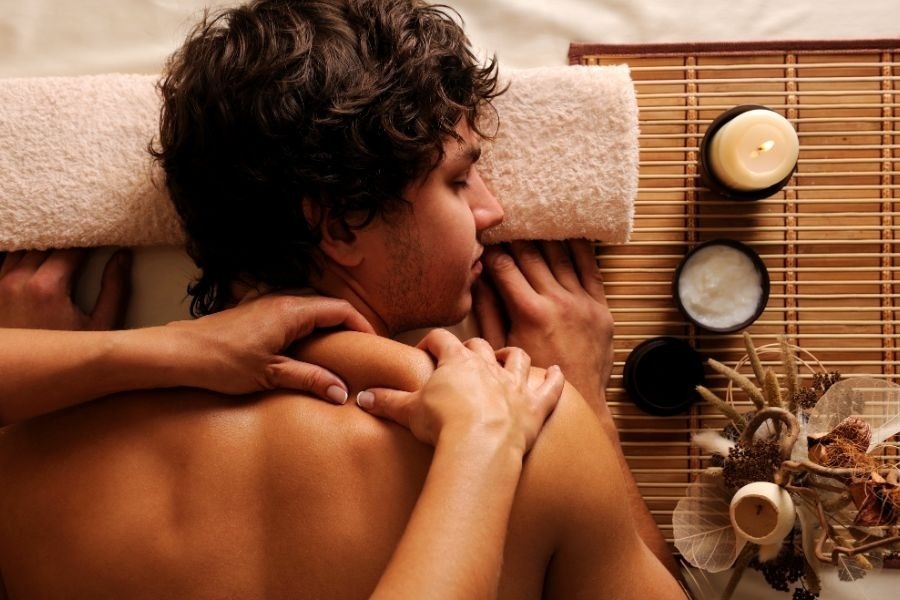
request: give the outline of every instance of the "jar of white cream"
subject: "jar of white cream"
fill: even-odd
[[[677,306],[688,321],[705,330],[717,333],[728,333],[738,331],[750,325],[761,315],[768,301],[770,283],[767,269],[757,253],[744,243],[729,239],[716,239],[699,244],[687,254],[676,269],[673,280],[673,296]]]

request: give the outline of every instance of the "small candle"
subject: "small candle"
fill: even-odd
[[[794,504],[788,492],[772,482],[757,481],[745,485],[736,492],[730,503],[730,519],[737,535],[751,542],[764,546],[779,544],[793,528],[796,515]]]
[[[767,189],[777,185],[790,175],[796,164],[799,152],[799,141],[796,131],[784,117],[770,109],[756,108],[736,115],[713,132],[709,144],[707,160],[710,169],[718,180],[727,187],[743,192]]]
[[[687,318],[699,326],[711,331],[726,333],[744,328],[755,320],[763,310],[767,301],[769,284],[768,275],[763,263],[751,248],[733,240],[713,240],[698,246],[686,256],[676,271],[674,283],[677,304]]]

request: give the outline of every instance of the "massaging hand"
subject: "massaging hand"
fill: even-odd
[[[311,392],[321,398],[339,404],[347,400],[347,387],[337,376],[324,368],[297,361],[282,354],[295,341],[320,328],[341,326],[369,333],[375,333],[364,317],[344,301],[323,298],[273,294],[245,301],[237,307],[195,320],[173,322],[166,326],[107,333],[125,341],[119,346],[123,354],[147,369],[128,369],[134,379],[123,378],[121,385],[113,389],[96,388],[81,380],[84,393],[45,402],[48,407],[61,407],[107,393],[152,387],[191,386],[232,394],[279,388],[288,388]],[[87,254],[86,250],[17,251],[7,254],[0,268],[0,328],[59,330],[105,330],[121,325],[128,299],[131,257],[127,251],[118,251],[106,264],[96,305],[90,313],[83,312],[72,300],[72,288]],[[29,333],[31,344],[37,348],[42,340],[57,352],[63,341]],[[67,352],[87,356],[90,352],[81,349],[82,338],[66,337],[64,344],[74,344]],[[23,403],[21,419],[48,410]],[[33,388],[19,381],[23,397]],[[47,380],[60,375],[47,366]],[[96,338],[82,340],[87,346],[96,346]],[[37,374],[42,372],[34,363],[28,367]],[[47,349],[42,354],[52,359],[54,353]],[[108,382],[110,378],[104,375],[101,381]]]
[[[446,330],[436,329],[428,334],[418,345],[436,358],[437,368],[421,390],[412,393],[385,389],[373,389],[361,392],[357,402],[372,414],[390,419],[410,429],[415,437],[425,443],[436,445],[440,436],[498,435],[524,454],[531,448],[547,417],[556,405],[563,390],[564,379],[560,370],[554,366],[549,368],[539,384],[529,383],[530,357],[519,348],[507,348],[496,354],[485,340],[474,338],[463,343]]]
[[[568,242],[513,242],[507,249],[492,247],[485,251],[486,280],[479,281],[474,291],[473,311],[484,337],[497,349],[508,345],[521,347],[528,352],[536,366],[559,365],[568,380],[599,410],[605,407],[604,398],[612,367],[613,322],[605,297],[602,278],[593,255],[591,244],[585,240],[573,240]]]
[[[131,254],[126,251],[119,251],[108,260],[102,276],[100,293],[93,309],[88,314],[72,301],[72,291],[77,275],[87,256],[88,250],[69,249],[62,250],[10,252],[0,259],[0,327],[53,329],[60,330],[97,330],[110,329],[121,325],[130,290]]]
[[[374,335],[374,330],[365,318],[346,301],[315,296],[300,296],[283,293],[270,293],[241,302],[238,306],[194,320],[172,322],[164,327],[171,331],[188,334],[178,337],[187,341],[189,348],[184,355],[205,357],[202,363],[190,365],[193,386],[231,394],[247,393],[267,389],[284,388],[308,391],[323,399],[343,405],[347,398],[347,387],[335,374],[321,367],[295,360],[283,354],[296,341],[321,328],[342,327]]]

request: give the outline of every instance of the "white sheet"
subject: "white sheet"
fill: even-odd
[[[897,0],[747,0],[740,2],[725,0],[444,0],[461,13],[473,43],[483,55],[496,53],[503,67],[523,67],[565,65],[569,41],[620,43],[808,39],[877,38],[900,36]],[[0,0],[0,77],[84,74],[110,72],[157,73],[166,56],[175,48],[206,2],[193,0]],[[183,291],[193,269],[188,259],[176,248],[141,249],[136,256],[135,297],[127,318],[131,326],[165,322],[188,315]],[[900,574],[893,572],[871,577],[867,583],[841,584],[829,581],[823,599],[889,597],[886,586],[900,582]],[[740,587],[734,599],[767,597],[773,593],[754,572]],[[88,278],[95,282],[99,277],[100,254],[92,263]],[[81,291],[81,300],[87,303],[96,286],[89,286]],[[220,6],[237,3],[219,1],[210,4]],[[723,583],[719,577],[715,588],[720,590]],[[713,597],[710,586],[701,586]]]

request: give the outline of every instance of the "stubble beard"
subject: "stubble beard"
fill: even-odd
[[[460,322],[468,312],[458,306],[459,297],[464,293],[471,295],[463,278],[458,285],[449,278],[456,274],[442,273],[440,277],[427,273],[423,259],[423,245],[418,232],[411,228],[397,227],[387,249],[391,267],[388,278],[379,286],[378,292],[385,306],[382,317],[393,335],[419,328],[452,326]],[[430,282],[435,282],[433,289],[427,289]]]

